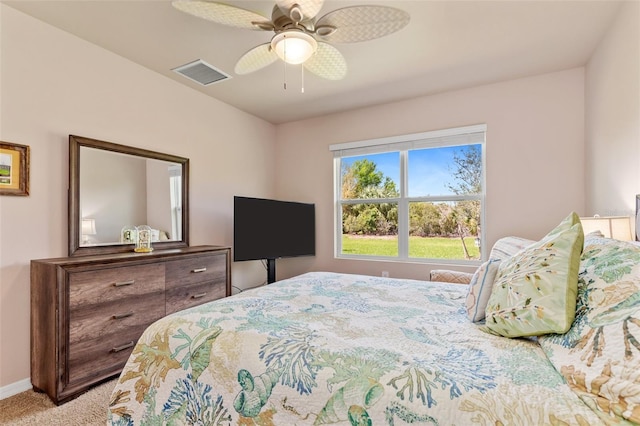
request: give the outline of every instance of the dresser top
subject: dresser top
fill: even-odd
[[[35,263],[43,263],[61,265],[66,265],[71,264],[76,265],[102,263],[107,263],[123,261],[145,261],[143,260],[154,261],[163,260],[163,258],[168,258],[183,255],[194,255],[204,253],[219,251],[227,251],[231,248],[227,246],[201,245],[203,246],[196,246],[168,249],[155,250],[149,253],[137,253],[133,251],[120,253],[66,257],[39,259],[35,259],[30,262]]]

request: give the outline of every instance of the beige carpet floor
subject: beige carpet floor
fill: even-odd
[[[105,425],[107,420],[107,408],[111,392],[116,384],[116,380],[112,380],[95,388],[64,404],[57,406],[44,394],[29,390],[0,401],[0,425],[25,426],[37,425],[66,426]]]

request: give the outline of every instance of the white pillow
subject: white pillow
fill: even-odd
[[[469,290],[466,299],[466,308],[469,319],[473,322],[477,322],[482,321],[485,317],[485,311],[499,267],[500,259],[490,259],[478,267],[469,284]]]

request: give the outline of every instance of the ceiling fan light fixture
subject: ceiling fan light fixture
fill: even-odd
[[[299,30],[286,30],[275,35],[271,41],[271,47],[280,59],[289,64],[297,65],[303,63],[313,55],[317,49],[317,42],[313,37]]]

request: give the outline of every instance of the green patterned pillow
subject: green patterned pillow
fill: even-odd
[[[503,336],[512,337],[542,335],[550,333],[564,333],[569,329],[574,319],[577,289],[578,271],[584,238],[582,227],[578,215],[573,212],[540,241],[533,244],[501,263],[486,309],[486,326],[489,332]]]
[[[565,378],[570,387],[578,394],[583,401],[611,423],[622,418],[640,425],[640,248],[630,243],[611,239],[589,236],[585,241],[585,247],[580,266],[576,314],[574,323],[567,333],[560,335],[549,335],[540,337],[539,342],[553,365]]]

